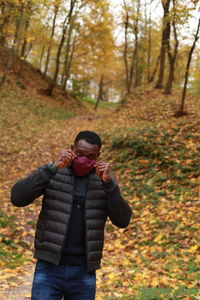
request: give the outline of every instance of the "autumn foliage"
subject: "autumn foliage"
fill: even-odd
[[[115,1],[69,0],[2,0],[0,4],[0,171],[1,178],[0,187],[1,206],[0,211],[0,299],[15,299],[17,294],[22,299],[30,299],[31,279],[26,277],[33,273],[33,240],[37,218],[41,203],[40,198],[26,208],[14,208],[10,202],[10,189],[17,180],[27,175],[41,165],[54,160],[60,151],[69,147],[78,131],[86,129],[96,131],[101,135],[104,142],[102,157],[105,161],[110,161],[124,196],[133,208],[133,215],[130,226],[126,229],[117,229],[109,222],[106,229],[104,257],[101,270],[97,271],[97,300],[147,300],[174,299],[193,300],[200,299],[200,241],[199,237],[200,183],[200,99],[186,91],[188,87],[195,95],[200,95],[200,61],[198,40],[200,32],[199,1],[182,0],[150,1],[131,0]],[[155,13],[159,9],[163,13],[158,17]],[[28,286],[24,292],[22,288],[25,282]],[[111,106],[110,100],[119,101]]]

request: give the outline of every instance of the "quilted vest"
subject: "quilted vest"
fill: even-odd
[[[56,174],[50,181],[44,192],[42,203],[42,208],[37,223],[35,239],[35,249],[34,256],[35,258],[48,261],[58,266],[62,254],[71,213],[73,199],[74,181],[74,177],[70,168],[64,168],[59,170]],[[107,212],[106,197],[101,180],[92,173],[89,178],[88,188],[85,205],[86,251],[87,271],[89,272],[100,268],[100,262],[101,262],[104,239],[104,229],[107,216]]]

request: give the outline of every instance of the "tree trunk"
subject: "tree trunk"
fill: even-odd
[[[151,76],[150,77],[148,82],[150,83],[153,82],[154,78],[158,68],[160,60],[160,54],[157,58],[156,64]]]
[[[39,69],[42,70],[42,63],[45,51],[45,45],[43,45],[42,48],[40,56]]]
[[[71,51],[73,50],[74,52],[73,45],[71,50],[71,39],[73,28],[74,23],[72,19],[72,22],[70,22],[70,27],[68,33],[67,41],[66,46],[66,53],[65,57],[63,77],[64,79],[62,85],[63,85],[63,89],[65,92],[66,86],[67,80],[68,80],[70,65],[71,64],[70,57],[72,60],[73,53],[71,56]]]
[[[162,40],[161,44],[160,57],[160,67],[158,80],[156,85],[155,88],[160,89],[163,87],[164,74],[165,70],[165,58],[167,46],[167,40],[169,39],[170,33],[170,29],[169,12],[170,0],[166,0],[165,3],[163,0],[162,3],[164,11],[163,21]]]
[[[60,65],[60,58],[62,49],[65,39],[66,32],[71,19],[74,7],[77,0],[71,0],[70,5],[70,10],[68,14],[63,23],[63,28],[61,40],[58,49],[56,59],[56,66],[53,79],[50,83],[48,88],[47,91],[47,95],[52,96],[53,90],[56,84],[57,79],[59,71]]]
[[[200,17],[199,19],[197,29],[194,37],[194,41],[189,53],[188,58],[188,59],[185,72],[184,85],[182,92],[182,95],[181,102],[179,110],[175,115],[181,116],[185,114],[184,110],[185,100],[187,88],[188,78],[189,74],[190,62],[191,64],[192,55],[196,45],[196,43],[199,37],[200,23]]]
[[[72,61],[74,53],[76,42],[76,38],[75,36],[73,43],[70,55],[68,61],[65,72],[65,76],[63,86],[64,88],[62,89],[66,90],[67,83],[70,76],[70,71],[72,63]]]
[[[125,65],[126,81],[126,86],[127,92],[129,95],[130,91],[130,85],[129,74],[128,57],[128,28],[129,20],[129,16],[127,8],[126,1],[124,0],[124,6],[126,14],[125,25],[125,34],[124,51],[124,61]]]
[[[16,19],[16,25],[14,39],[14,47],[16,50],[17,51],[19,50],[20,40],[20,31],[23,17],[24,9],[24,4],[22,3],[20,7],[19,17],[17,14]]]
[[[138,18],[140,7],[140,0],[138,0],[137,5],[138,3],[137,11],[137,15],[136,19],[134,23],[134,29],[135,43],[133,53],[130,70],[129,80],[129,84],[130,88],[129,87],[130,91],[132,87],[133,78],[135,78],[134,86],[136,87],[138,83],[137,81],[138,79],[137,69],[138,67],[138,24],[139,20]]]
[[[7,78],[7,76],[12,65],[14,53],[15,53],[15,45],[13,42],[12,47],[13,48],[9,49],[8,59],[7,60],[6,67],[4,71],[3,75],[0,81],[0,88],[2,87],[5,82]]]
[[[150,15],[148,27],[148,43],[147,58],[147,82],[150,82],[150,73],[151,57],[151,48],[152,44],[151,35],[151,15]]]
[[[167,48],[169,64],[169,71],[167,83],[164,92],[164,94],[171,94],[172,86],[174,80],[174,76],[175,62],[177,57],[178,49],[178,45],[179,43],[177,35],[176,26],[176,9],[175,4],[176,4],[175,0],[173,0],[173,6],[174,10],[173,17],[172,26],[173,24],[173,30],[175,42],[174,47],[173,54],[172,54],[170,42],[170,39],[168,39],[167,44]]]
[[[6,11],[6,6],[8,6],[4,4],[6,3],[2,3],[1,6],[1,15],[3,16],[5,12],[5,17],[2,17],[3,19],[0,24],[0,45],[3,46],[5,45],[6,37],[5,39],[4,30],[5,26],[9,23],[10,14]]]
[[[21,51],[21,57],[25,57],[25,53],[27,44],[26,35],[24,38],[24,39]],[[25,32],[24,34],[25,36],[27,32],[29,27],[29,21],[31,20],[27,19],[25,25]]]
[[[52,27],[51,35],[49,44],[47,52],[47,56],[45,66],[44,75],[46,76],[48,68],[50,57],[51,51],[52,41],[54,36],[56,23],[56,20],[59,8],[59,5],[55,5],[54,15]]]
[[[95,104],[94,110],[96,110],[98,107],[99,103],[102,98],[103,89],[103,85],[104,75],[102,75],[99,83],[99,90],[97,100]]]
[[[23,39],[23,43],[21,49],[21,54],[20,52],[21,57],[25,57],[26,56],[25,54],[27,45],[27,41],[26,36],[30,23],[31,7],[32,3],[33,2],[29,1],[28,0],[27,5],[25,8],[26,17],[24,29]]]
[[[138,27],[139,21],[140,5],[140,0],[138,0],[137,3],[138,7],[137,8],[137,17],[135,23],[135,27],[134,25],[135,29],[134,31],[135,33],[135,48],[134,53],[135,69],[134,71],[135,75],[135,80],[134,85],[136,88],[139,84],[139,80],[140,80],[139,76],[138,67],[138,30],[139,32]]]

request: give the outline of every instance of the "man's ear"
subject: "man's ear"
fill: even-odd
[[[101,154],[101,150],[98,155],[98,159],[99,158]]]

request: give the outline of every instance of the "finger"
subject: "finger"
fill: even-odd
[[[110,166],[110,163],[107,163],[100,161],[96,164],[99,166]]]
[[[66,157],[69,158],[74,157],[74,153],[70,151],[66,151],[62,153],[62,157]]]
[[[107,170],[109,170],[109,167],[111,166],[107,165],[100,165],[102,166],[98,166],[98,170],[102,171]]]
[[[72,150],[62,150],[61,153],[63,155],[67,155],[65,154],[72,153],[70,154],[74,153]]]

